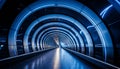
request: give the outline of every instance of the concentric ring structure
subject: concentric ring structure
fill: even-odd
[[[101,60],[110,62],[109,61],[113,58],[113,44],[108,30],[100,18],[91,10],[84,5],[76,1],[72,0],[68,1],[67,0],[61,1],[63,0],[58,1],[50,0],[46,0],[42,1],[37,1],[34,3],[25,8],[16,18],[10,29],[8,39],[8,43],[10,56],[14,56],[22,54],[31,53],[31,52],[40,51],[44,49],[60,47],[61,48],[67,48],[89,56],[94,57],[99,59],[99,58],[95,56],[99,56]],[[21,41],[21,43],[16,42],[18,41]],[[96,31],[92,31],[93,28]],[[98,51],[102,53],[97,53]],[[20,52],[23,51],[22,53]],[[18,49],[19,47],[19,51]]]

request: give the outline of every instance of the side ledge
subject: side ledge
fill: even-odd
[[[42,53],[55,49],[56,48],[49,48],[49,49],[38,51],[33,52],[29,53],[16,56],[7,58],[0,60],[0,67],[4,67],[8,65],[8,66],[14,64],[15,64],[22,61],[26,59],[28,59],[32,57],[36,56]]]
[[[120,69],[120,68],[109,63],[105,62],[102,61],[97,59],[83,54],[69,49],[65,48],[62,48],[69,52],[81,58],[82,59],[83,59],[101,68],[103,68],[107,69],[105,68],[110,69]]]

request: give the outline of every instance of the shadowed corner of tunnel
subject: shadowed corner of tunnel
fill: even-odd
[[[0,0],[0,54],[0,66],[7,69],[8,67],[11,69],[40,69],[38,68],[45,69],[88,69],[88,68],[92,69],[101,68],[116,69],[120,67],[120,59],[119,61],[120,55],[120,30],[119,32],[120,26],[120,17],[120,13],[119,9],[120,5],[119,0],[91,0],[93,1],[87,0],[35,0],[25,0],[27,1],[21,0],[15,0],[11,1],[7,0]]]

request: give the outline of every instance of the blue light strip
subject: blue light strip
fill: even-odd
[[[120,6],[120,1],[119,0],[114,0],[119,4]]]
[[[113,5],[110,5],[104,9],[100,14],[100,15],[103,19],[104,17],[107,12]]]

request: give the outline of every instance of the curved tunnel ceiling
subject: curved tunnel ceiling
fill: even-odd
[[[25,53],[27,53],[37,51],[51,47],[56,47],[60,46],[64,48],[69,48],[77,51],[87,55],[92,56],[96,55],[98,53],[95,53],[98,48],[101,50],[102,57],[104,60],[105,61],[109,61],[109,58],[113,58],[113,46],[111,38],[108,31],[106,27],[99,17],[92,11],[84,5],[76,1],[61,1],[47,0],[45,1],[37,1],[26,8],[17,16],[14,22],[11,27],[8,37],[8,43],[10,56],[15,56],[19,54],[19,51],[16,49],[20,46],[23,46],[23,49]],[[23,43],[19,44],[17,43],[17,40],[19,40]],[[18,34],[22,34],[22,38],[19,37]],[[95,29],[95,31],[90,30],[92,29]],[[100,40],[98,43],[95,41]],[[92,33],[95,32],[96,32],[96,34]],[[98,38],[94,37],[97,36]]]

